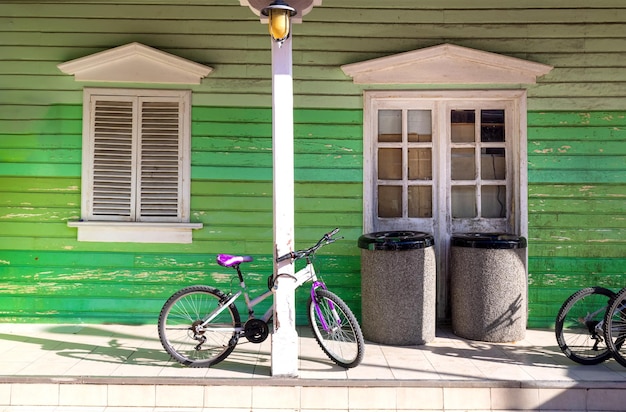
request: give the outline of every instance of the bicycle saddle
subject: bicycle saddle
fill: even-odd
[[[231,267],[236,266],[244,262],[252,262],[253,258],[250,256],[237,256],[226,254],[218,254],[216,260],[218,264],[224,267]]]

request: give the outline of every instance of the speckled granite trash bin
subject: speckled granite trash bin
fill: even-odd
[[[468,233],[454,235],[451,240],[450,278],[452,327],[455,334],[461,337],[474,340],[493,342],[510,342],[520,340],[525,336],[527,317],[526,239],[520,236],[504,234]]]
[[[361,249],[362,328],[365,338],[373,342],[391,345],[409,345],[422,344],[432,341],[435,336],[436,269],[433,236],[427,233],[411,231],[390,231],[372,233],[361,236],[358,241],[358,245]]]

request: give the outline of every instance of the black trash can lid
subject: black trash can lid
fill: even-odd
[[[527,248],[527,243],[526,238],[517,235],[505,233],[466,233],[462,234],[454,234],[451,239],[452,246],[473,248],[494,249],[510,249]]]
[[[385,231],[366,234],[359,237],[358,242],[358,247],[362,249],[373,250],[403,250],[422,249],[434,245],[434,237],[427,233],[415,231]]]

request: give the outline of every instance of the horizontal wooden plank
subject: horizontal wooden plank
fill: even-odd
[[[592,258],[601,257],[622,259],[624,247],[626,247],[623,242],[617,243],[601,242],[577,243],[565,244],[561,242],[555,242],[535,240],[529,236],[528,252],[529,256],[546,257],[561,257]]]
[[[272,197],[266,197],[238,196],[234,197],[222,196],[193,196],[191,205],[192,209],[197,209],[207,213],[210,211],[228,211],[232,213],[240,211],[253,211],[272,212]],[[331,212],[338,211],[342,212],[349,211],[360,211],[362,207],[362,200],[359,198],[344,198],[340,197],[334,198],[315,198],[311,197],[301,198],[296,197],[294,200],[296,210],[300,212]]]
[[[596,172],[607,171],[622,171],[626,169],[626,157],[609,153],[601,155],[593,155],[589,154],[583,155],[571,155],[563,153],[556,156],[553,155],[547,156],[543,154],[536,154],[533,152],[528,155],[528,162],[529,168],[539,170],[543,169],[560,170],[592,170]],[[562,150],[568,150],[565,146]]]
[[[193,180],[191,186],[192,196],[199,195],[241,196],[249,196],[272,197],[273,186],[271,182],[232,181],[232,182],[201,180]],[[346,183],[309,183],[295,182],[294,192],[296,197],[336,198],[361,198],[363,189],[361,184]]]
[[[73,134],[62,132],[58,134],[53,134],[41,133],[41,130],[33,129],[26,131],[23,126],[13,126],[16,128],[23,127],[19,131],[25,133],[17,135],[5,134],[0,134],[0,149],[12,150],[17,149],[22,149],[26,148],[43,150],[50,149],[62,149],[66,150],[73,149],[81,149],[82,145],[82,134]],[[4,126],[6,122],[0,119],[0,126]]]
[[[583,111],[590,110],[594,111],[611,110],[619,110],[623,105],[624,97],[610,97],[589,96],[585,97],[563,97],[559,98],[551,97],[534,97],[528,101],[528,110],[549,111],[556,109],[579,111]]]
[[[44,106],[36,105],[32,104],[23,104],[18,107],[10,105],[1,105],[2,109],[0,112],[0,119],[7,119],[11,120],[20,119],[24,120],[45,119],[49,121],[61,121],[76,120],[81,121],[83,112],[82,105],[69,105],[53,104]],[[3,62],[2,67],[6,65],[10,65],[17,62]],[[65,126],[75,125],[77,123],[66,123]],[[22,64],[22,67],[29,67],[31,64]],[[38,63],[32,64],[40,67],[43,66]],[[81,130],[80,128],[76,130],[80,135]],[[7,74],[14,74],[10,72]]]
[[[6,279],[5,271],[13,267],[31,267],[31,273],[38,273],[43,268],[61,267],[66,269],[75,267],[92,268],[96,267],[101,269],[106,268],[129,267],[141,266],[141,257],[133,253],[114,253],[100,252],[78,253],[56,252],[37,250],[6,250],[3,256],[3,260],[0,264],[0,269],[1,277]],[[159,267],[165,263],[173,263],[166,258],[161,257],[160,264],[154,264],[153,267]],[[70,270],[67,275],[71,277]],[[174,265],[166,267],[176,267]]]
[[[603,95],[607,97],[623,97],[626,89],[626,82],[620,81],[613,82],[607,79],[601,82],[593,82],[580,83],[576,82],[550,83],[543,82],[540,86],[528,88],[528,98],[541,97],[579,97],[599,96]]]
[[[595,243],[616,244],[621,244],[626,248],[626,228],[608,228],[604,227],[596,228],[582,224],[577,228],[541,227],[533,227],[532,236],[533,242],[559,242],[563,244],[591,244]]]
[[[626,199],[626,187],[623,185],[614,185],[606,183],[605,184],[587,185],[535,185],[537,184],[529,185],[528,190],[529,198],[586,198],[613,199],[617,200],[622,199]]]
[[[55,149],[49,148],[45,150],[34,148],[30,149],[18,149],[4,150],[0,151],[0,162],[7,163],[56,163],[60,164],[71,163],[80,163],[82,156],[82,151],[79,149]]]
[[[195,105],[192,111],[192,120],[223,123],[243,122],[244,123],[271,123],[272,116],[272,112],[271,108],[230,107],[210,106],[199,106]],[[337,110],[314,109],[300,110],[296,108],[294,111],[294,124],[306,123],[315,124],[344,124],[361,125],[362,121],[362,109],[354,110],[349,109]]]
[[[26,222],[32,221],[47,222],[53,222],[77,220],[80,218],[80,211],[75,208],[67,209],[47,207],[40,207],[25,206],[21,207],[0,207],[0,221],[9,221],[7,220]]]
[[[272,196],[273,186],[272,182],[240,181],[234,181],[230,182],[194,179],[191,184],[191,190],[192,198],[198,195],[204,195],[208,196],[213,195],[251,196],[258,196],[265,197]]]
[[[273,163],[273,158],[271,152],[261,153],[242,153],[227,151],[222,152],[196,152],[192,153],[192,164],[196,166],[210,165],[212,167],[227,166],[237,165],[237,167],[250,168],[271,168]],[[362,155],[358,153],[354,154],[351,152],[335,152],[333,153],[307,154],[296,153],[294,157],[295,166],[297,169],[304,168],[308,168],[312,169],[317,168],[324,169],[331,168],[346,169],[362,167]]]
[[[626,183],[626,175],[623,170],[598,171],[592,170],[571,170],[549,169],[539,170],[530,169],[528,172],[528,180],[530,184],[537,183],[570,183],[575,184],[584,183],[588,184],[615,183]]]
[[[445,10],[444,14],[446,22],[463,22],[467,23],[476,22],[481,22],[485,23],[494,22],[505,22],[513,24],[524,22],[548,23],[561,22],[575,22],[579,23],[596,22],[617,22],[621,21],[621,17],[614,10],[606,9],[587,9],[582,14],[580,9],[575,8],[541,9],[525,9],[519,10],[507,8],[504,14],[502,9],[486,10],[482,10],[471,13],[466,10]]]
[[[535,213],[573,213],[582,215],[586,214],[590,215],[595,214],[613,214],[622,215],[626,214],[624,207],[624,198],[611,199],[605,198],[596,199],[582,198],[538,198],[534,197],[529,199],[528,210],[530,214]]]
[[[541,112],[529,111],[527,118],[527,122],[529,126],[529,130],[538,130],[533,127],[561,127],[572,126],[593,127],[600,126],[609,127],[615,127],[626,126],[626,115],[621,111],[597,111],[589,110],[578,112],[574,110],[566,112],[560,112],[551,110]]]
[[[256,212],[237,213],[234,210],[222,211],[213,210],[209,211],[204,210],[198,211],[191,211],[193,221],[202,223],[212,229],[216,225],[220,226],[232,224],[232,225],[247,226],[252,230],[260,225],[265,224],[273,219],[273,215],[271,211],[262,212],[254,211]],[[359,226],[362,222],[362,208],[349,213],[343,212],[332,213],[327,211],[313,212],[309,212],[296,210],[295,225],[299,227],[316,222],[325,223],[329,226]]]
[[[72,185],[71,189],[66,192],[60,191],[55,191],[51,193],[43,191],[39,193],[37,191],[31,192],[9,192],[3,193],[0,197],[0,205],[3,206],[40,207],[57,207],[64,208],[80,206],[80,195],[77,190],[76,191]]]
[[[624,272],[623,262],[619,259],[601,258],[597,257],[593,258],[572,258],[550,257],[535,257],[529,256],[528,261],[529,271],[535,273],[544,273],[582,275],[596,275],[605,273],[609,275],[612,274],[620,274]]]
[[[610,144],[613,142],[622,140],[626,134],[626,126],[584,127],[580,126],[570,127],[558,127],[548,126],[546,127],[530,127],[527,129],[529,141],[529,150],[533,150],[536,146],[545,145],[544,140],[548,143],[553,142],[572,141],[578,144],[593,144],[597,145],[606,143]]]
[[[0,236],[30,237],[53,238],[69,238],[75,231],[67,226],[66,222],[61,221],[53,222],[24,222],[9,220],[2,223],[0,230]]]
[[[607,229],[618,228],[622,229],[626,228],[626,213],[613,215],[613,214],[608,215],[600,213],[594,211],[594,214],[584,213],[578,213],[558,212],[548,213],[544,212],[540,213],[535,212],[529,215],[529,223],[528,221],[529,231],[534,233],[536,229],[551,228],[579,229],[589,227],[593,227],[597,229]]]
[[[549,83],[549,82],[560,83],[569,83],[578,81],[593,82],[605,82],[609,81],[616,82],[622,82],[626,81],[626,74],[622,73],[622,71],[615,71],[615,69],[611,67],[593,68],[586,67],[582,68],[559,68],[557,67],[546,75],[542,77],[542,82]],[[625,26],[622,30],[626,30]]]
[[[514,55],[511,57],[516,57],[545,64],[551,65],[556,68],[571,68],[620,67],[626,56],[624,51],[604,52],[591,51],[583,54],[579,53],[561,53],[557,52],[549,53],[529,53]]]
[[[559,140],[552,140],[532,141],[528,143],[528,150],[535,160],[541,155],[549,155],[555,158],[569,157],[574,158],[578,156],[590,156],[604,159],[611,161],[610,157],[617,157],[626,155],[626,145],[621,141],[616,140],[612,141],[602,140],[595,140],[594,136],[589,136],[590,141],[570,140],[565,139]],[[622,133],[626,137],[626,128]],[[568,162],[567,158],[561,161]]]
[[[199,138],[214,137],[262,138],[268,139],[265,143],[264,147],[271,143],[272,129],[271,116],[262,123],[244,123],[240,121],[236,123],[214,122],[209,122],[197,121],[192,124],[192,135]],[[362,126],[360,125],[315,124],[302,124],[294,123],[294,138],[298,139],[317,138],[331,138],[336,139],[357,138],[362,139]],[[197,144],[202,144],[200,140]]]
[[[79,193],[80,189],[80,179],[74,178],[28,177],[2,176],[0,179],[2,191],[11,192],[30,192],[53,193]]]
[[[230,167],[224,166],[220,167],[192,165],[192,179],[221,180],[227,180],[271,181],[273,174],[271,167],[264,168],[256,167]],[[352,169],[333,167],[309,169],[300,168],[295,170],[295,180],[302,182],[362,182],[362,170],[356,168]],[[2,168],[0,166],[0,173]]]

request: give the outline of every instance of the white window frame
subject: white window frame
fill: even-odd
[[[83,96],[83,146],[81,220],[77,222],[68,222],[68,226],[78,228],[78,241],[115,242],[164,243],[192,243],[191,231],[202,227],[202,223],[190,223],[191,137],[191,90],[85,88]],[[179,106],[178,133],[178,150],[177,203],[175,217],[170,211],[168,216],[139,216],[134,205],[140,196],[137,182],[141,182],[141,177],[132,180],[132,199],[130,215],[124,216],[109,216],[95,213],[92,200],[94,194],[95,132],[94,120],[95,116],[95,102],[104,100],[127,101],[136,105],[139,101],[155,102],[159,101],[178,102]],[[139,173],[138,144],[140,139],[139,116],[135,109],[133,119],[133,173]]]

